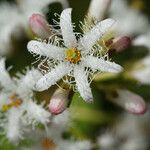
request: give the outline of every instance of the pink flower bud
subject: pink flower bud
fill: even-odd
[[[110,100],[112,100],[119,105],[129,112],[134,114],[141,115],[139,114],[144,114],[146,112],[147,108],[147,106],[143,98],[140,96],[134,93],[127,90],[117,90],[117,95]]]
[[[54,93],[51,99],[48,108],[49,106],[49,110],[51,113],[56,115],[62,113],[66,108],[68,104],[69,100],[68,98],[69,94],[69,90],[57,89]]]
[[[48,25],[48,23],[45,18],[45,17],[39,14],[33,14],[29,19],[29,24],[34,34],[39,37],[44,39],[48,38],[51,34],[50,29]]]
[[[125,50],[127,47],[128,49],[129,44],[130,46],[131,40],[129,37],[123,36],[124,37],[120,37],[113,39],[113,42],[110,49],[115,49],[117,53],[118,52],[121,52]]]

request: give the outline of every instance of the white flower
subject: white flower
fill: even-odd
[[[110,15],[109,16],[114,19],[117,20],[116,23],[116,25],[114,27],[115,31],[119,34],[132,35],[136,34],[145,33],[146,30],[149,30],[149,26],[147,18],[141,13],[138,10],[130,8],[127,3],[126,1],[118,0],[112,0],[112,4],[110,9],[109,12]]]
[[[78,141],[70,139],[64,139],[63,136],[62,136],[65,131],[67,131],[70,126],[70,120],[69,111],[67,110],[60,114],[61,115],[53,116],[53,117],[50,123],[45,132],[45,130],[42,130],[38,129],[33,132],[29,132],[28,137],[34,140],[35,142],[33,143],[36,143],[31,146],[33,147],[29,147],[28,150],[40,150],[45,148],[46,149],[66,150],[77,150],[75,149],[82,150],[89,150],[92,148],[92,144],[88,141],[84,140],[85,141]]]
[[[136,69],[136,67],[133,71],[132,69],[131,75],[134,77],[140,82],[144,84],[150,84],[150,77],[149,79],[150,75],[150,56],[147,56],[147,57],[141,60],[138,64],[140,63],[141,67],[140,67]]]
[[[119,122],[112,127],[108,129],[107,127],[106,132],[103,133],[98,137],[97,142],[100,148],[100,149],[105,150],[147,150],[149,146],[149,137],[148,139],[150,132],[149,128],[150,122],[149,118],[150,112],[150,111],[147,111],[145,114],[139,117],[132,114],[127,113],[123,114],[120,114],[119,118]],[[146,130],[142,128],[146,126],[148,126],[147,130]],[[122,140],[122,139],[126,139],[127,140]]]
[[[133,40],[133,45],[138,46],[146,46],[150,51],[150,41],[149,43],[150,39],[150,32],[149,31],[145,34],[143,34],[137,37]]]
[[[102,20],[107,13],[111,3],[111,0],[91,0],[90,6],[89,7],[89,11],[88,12],[90,15],[91,16],[97,19],[98,20]]]
[[[37,0],[19,0],[19,5],[7,3],[1,3],[0,6],[0,55],[5,55],[9,53],[12,45],[11,42],[11,37],[12,33],[15,37],[20,37],[22,34],[22,29],[23,29],[27,30],[29,27],[28,23],[29,15],[30,17],[33,13],[38,12],[42,14],[44,13],[43,10],[43,9],[48,7],[48,5],[55,2],[58,2],[63,5],[61,6],[64,8],[68,7],[68,4],[66,0],[41,0],[43,1]],[[10,17],[12,21],[10,21]]]
[[[75,84],[76,82],[76,87],[83,99],[89,102],[93,100],[92,96],[91,89],[90,89],[88,77],[91,72],[95,72],[98,70],[104,72],[112,72],[116,73],[122,71],[122,67],[116,64],[104,59],[103,57],[96,57],[95,58],[94,53],[99,51],[99,49],[93,49],[93,47],[96,43],[108,30],[113,24],[115,20],[109,19],[107,19],[101,22],[100,22],[95,26],[90,31],[86,33],[78,40],[76,38],[71,21],[71,9],[66,9],[61,13],[60,20],[60,26],[65,47],[59,47],[57,43],[57,45],[53,45],[52,43],[46,43],[34,40],[29,42],[27,47],[30,52],[37,54],[41,56],[45,56],[49,58],[50,59],[56,60],[58,65],[55,66],[55,68],[49,68],[49,72],[44,75],[36,84],[36,88],[38,91],[42,91],[47,89],[51,86],[53,85],[64,76],[67,75],[72,76],[74,79]],[[74,81],[68,81],[70,83]]]
[[[3,55],[8,53],[11,45],[10,38],[11,40],[11,36],[13,32],[17,31],[18,28],[16,28],[20,25],[20,21],[21,17],[16,5],[14,5],[7,3],[1,3],[0,6],[0,55]],[[10,21],[10,17],[12,20],[14,21]]]
[[[29,125],[29,124],[34,126],[35,124],[40,122],[45,125],[49,121],[50,113],[45,110],[41,105],[37,105],[32,99],[33,99],[33,87],[36,81],[41,77],[41,73],[38,71],[34,69],[32,69],[28,71],[26,71],[26,75],[18,74],[19,78],[11,78],[5,68],[5,59],[1,57],[0,62],[0,68],[1,72],[0,77],[0,83],[2,90],[0,94],[0,110],[7,114],[6,117],[7,120],[6,125],[6,129],[4,125],[4,127],[6,131],[6,134],[10,141],[14,142],[18,142],[18,140],[23,137],[22,136],[24,130],[23,126]]]
[[[24,117],[25,118],[27,119],[25,120],[26,122],[27,120],[28,124],[32,124],[33,126],[33,127],[37,124],[35,123],[39,123],[39,122],[45,125],[49,122],[50,113],[46,111],[44,110],[46,109],[43,109],[42,105],[39,105],[32,101],[28,101],[30,102],[25,103],[23,106],[26,111],[26,113]]]
[[[61,6],[64,8],[68,7],[68,3],[67,0],[41,0],[43,1],[37,0],[18,0],[19,4],[20,7],[23,13],[28,17],[32,15],[34,13],[38,13],[42,14],[41,13],[43,14],[43,9],[48,7],[48,5],[53,3],[58,2],[63,5]]]

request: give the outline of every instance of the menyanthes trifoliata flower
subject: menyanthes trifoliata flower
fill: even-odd
[[[72,9],[68,8],[63,11],[60,16],[60,27],[63,39],[60,39],[60,36],[50,38],[48,42],[44,41],[45,42],[34,40],[30,41],[27,46],[28,50],[32,53],[42,56],[46,56],[48,66],[45,75],[36,83],[35,87],[38,91],[42,91],[47,89],[58,81],[62,78],[70,85],[74,87],[80,94],[85,101],[91,102],[93,98],[90,86],[90,83],[92,79],[91,75],[97,71],[118,73],[118,72],[122,71],[122,67],[119,65],[109,61],[107,57],[101,55],[102,47],[97,43],[113,24],[115,20],[111,19],[107,19],[100,22],[93,26],[91,30],[82,34],[77,33],[73,32],[73,26],[71,20],[71,13]],[[44,67],[45,61],[41,63]],[[54,32],[59,33],[59,30]]]

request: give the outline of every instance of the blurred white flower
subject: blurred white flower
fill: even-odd
[[[145,33],[145,31],[149,30],[149,26],[147,18],[141,13],[137,10],[133,9],[128,6],[126,1],[122,0],[113,0],[109,12],[109,16],[114,19],[116,20],[116,25],[114,27],[115,32],[117,32],[120,36],[120,34],[125,35],[131,35],[133,36],[138,34]]]
[[[140,35],[133,40],[133,45],[136,46],[146,46],[150,51],[150,41],[149,43],[150,39],[150,32],[147,32],[147,33]]]
[[[88,141],[78,141],[71,139],[64,139],[62,135],[63,133],[69,129],[70,125],[70,120],[69,111],[67,110],[60,114],[61,115],[53,116],[53,117],[50,123],[45,132],[45,130],[42,130],[38,129],[33,132],[34,131],[29,132],[29,133],[27,136],[35,141],[35,146],[33,143],[33,146],[28,148],[28,150],[40,150],[45,148],[46,149],[66,150],[89,150],[92,148],[92,144]]]
[[[23,129],[22,124],[25,125],[33,125],[33,126],[40,122],[44,124],[45,124],[49,121],[50,113],[40,106],[33,102],[33,87],[36,81],[41,77],[41,73],[37,70],[33,69],[26,71],[26,75],[18,74],[19,78],[11,78],[5,68],[5,59],[1,57],[0,62],[0,68],[1,72],[0,77],[0,84],[2,89],[0,95],[0,110],[5,113],[7,114],[7,119],[8,121],[6,126],[3,127],[6,129],[6,134],[10,141],[15,142],[17,142],[20,137],[21,139]],[[26,124],[24,124],[28,122],[30,123]]]
[[[76,83],[76,87],[83,99],[88,102],[91,102],[93,98],[91,90],[89,85],[91,81],[88,81],[89,74],[97,71],[118,73],[118,72],[122,71],[122,67],[119,65],[114,63],[107,60],[103,57],[98,56],[94,57],[94,53],[98,53],[101,49],[100,47],[98,48],[93,48],[93,47],[96,43],[108,30],[113,24],[114,20],[110,19],[106,19],[106,20],[100,22],[95,26],[88,32],[86,33],[77,41],[75,34],[73,31],[73,27],[71,21],[71,9],[66,9],[61,13],[60,20],[60,26],[62,34],[65,47],[62,47],[58,45],[59,40],[57,40],[57,45],[52,45],[52,43],[47,43],[38,41],[34,41],[34,40],[29,42],[27,47],[30,52],[42,56],[46,56],[47,58],[57,60],[57,65],[53,65],[54,69],[49,68],[49,72],[42,77],[36,84],[36,88],[38,91],[42,91],[47,89],[51,86],[53,85],[64,76],[68,75],[72,77],[72,79],[69,83],[73,82],[73,78],[74,79],[74,83]]]
[[[121,114],[119,118],[119,122],[114,125],[111,129],[106,129],[106,132],[102,134],[98,137],[97,142],[101,150],[148,150],[149,146],[150,122],[149,118],[150,112],[150,111],[147,111],[145,114],[139,117],[132,114]]]
[[[57,2],[61,4],[63,8],[67,8],[68,7],[68,3],[67,0],[41,0],[43,1],[37,0],[17,0],[18,4],[19,2],[19,7],[24,15],[28,18],[29,17],[34,13],[38,13],[43,14],[43,10],[46,9],[48,9],[48,5],[53,3]]]
[[[90,6],[89,7],[89,11],[88,12],[90,15],[91,16],[97,19],[97,20],[101,20],[105,18],[104,17],[107,13],[111,4],[111,0],[91,0]]]
[[[43,1],[37,0],[18,0],[19,4],[19,5],[14,4],[10,3],[0,3],[0,55],[5,55],[9,53],[12,45],[11,42],[11,37],[12,33],[15,37],[20,37],[20,36],[22,33],[22,29],[28,30],[27,29],[29,28],[28,19],[32,14],[37,12],[38,13],[44,14],[43,9],[48,7],[48,5],[55,2],[58,2],[63,5],[61,6],[64,8],[68,7],[68,5],[67,0],[41,0]],[[10,19],[11,17],[11,21]]]
[[[11,37],[12,33],[18,31],[18,28],[21,24],[20,19],[21,21],[21,16],[18,9],[17,10],[17,6],[12,4],[6,3],[0,3],[0,55],[3,55],[9,53],[9,49],[11,48]],[[10,20],[11,17],[11,20],[14,20],[12,21],[10,21]]]
[[[142,65],[138,68],[136,68],[131,71],[131,75],[134,77],[140,82],[144,84],[150,84],[150,77],[149,79],[150,75],[150,56],[148,56],[146,57],[139,62],[138,61],[138,66],[139,64]]]

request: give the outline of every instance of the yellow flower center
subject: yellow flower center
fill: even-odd
[[[71,63],[74,63],[75,64],[79,62],[81,58],[81,52],[75,48],[70,48],[72,49],[67,49],[65,53],[66,54],[65,59]]]
[[[14,94],[10,96],[10,98],[11,102],[7,104],[4,104],[2,107],[2,111],[6,112],[7,111],[11,109],[13,107],[18,107],[22,104],[22,100],[18,98],[16,94]]]

